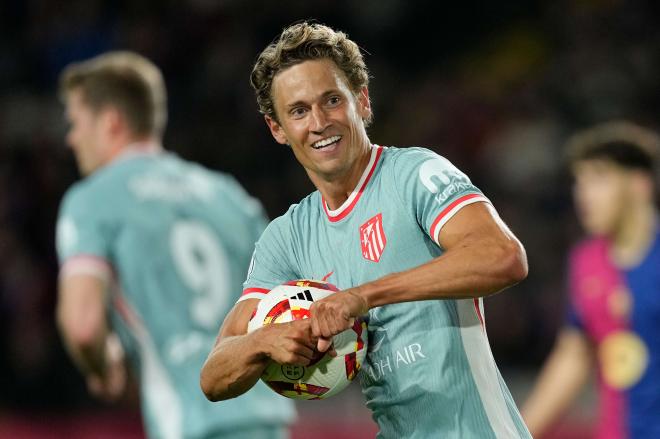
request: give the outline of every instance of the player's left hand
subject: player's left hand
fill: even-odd
[[[323,299],[313,303],[310,309],[311,328],[313,336],[318,337],[317,350],[321,352],[326,352],[330,347],[332,343],[332,337],[351,327],[354,323],[356,318],[366,314],[369,308],[367,301],[364,297],[360,295],[358,289],[349,289],[331,295]]]

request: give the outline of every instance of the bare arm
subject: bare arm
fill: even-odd
[[[524,419],[530,431],[534,437],[542,437],[572,403],[583,387],[589,374],[592,364],[592,353],[591,346],[586,338],[579,331],[567,328],[561,331],[555,345],[538,378],[534,387],[521,411]]]
[[[458,299],[486,296],[495,293],[524,279],[527,274],[527,263],[525,251],[521,244],[499,217],[493,207],[486,203],[475,203],[462,208],[440,231],[439,244],[446,251],[440,256],[425,264],[407,271],[386,276],[374,282],[358,287],[357,292],[365,298],[370,308],[392,303],[421,300],[453,298]]]
[[[126,377],[123,350],[116,335],[109,330],[106,318],[106,308],[107,282],[99,277],[82,274],[76,274],[62,277],[60,281],[57,309],[57,323],[66,348],[77,367],[85,375],[90,391],[97,396],[108,399],[116,399],[124,392]]]
[[[204,393],[209,400],[214,401],[229,399],[243,394],[255,385],[270,360],[283,364],[308,365],[313,357],[316,340],[312,338],[308,320],[303,320],[266,326],[246,334],[249,320],[258,303],[258,299],[250,299],[238,303],[227,316],[220,330],[218,338],[201,371],[200,384]]]
[[[449,298],[460,299],[485,296],[495,293],[520,281],[527,276],[527,263],[525,251],[521,244],[499,217],[493,207],[486,203],[474,203],[461,209],[440,231],[439,245],[446,250],[441,256],[413,269],[385,276],[375,281],[346,290],[344,294],[333,295],[312,305],[311,312],[312,329],[315,335],[325,338],[331,337],[349,327],[352,318],[364,314],[371,308],[399,302]]]

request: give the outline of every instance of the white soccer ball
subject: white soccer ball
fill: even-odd
[[[333,338],[333,344],[338,357],[332,357],[326,353],[308,366],[283,365],[273,362],[267,366],[261,378],[271,389],[284,396],[296,399],[324,399],[336,394],[348,386],[360,370],[367,352],[367,332],[366,321],[357,318],[353,326]],[[248,333],[266,325],[289,322],[295,320],[309,318],[309,309],[313,302],[324,298],[339,291],[335,286],[326,282],[311,280],[295,280],[273,288],[260,302],[248,325]]]

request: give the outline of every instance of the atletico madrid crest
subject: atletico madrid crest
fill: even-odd
[[[382,223],[382,213],[380,213],[370,219],[360,227],[360,235],[362,254],[365,259],[375,262],[379,262],[387,242]]]

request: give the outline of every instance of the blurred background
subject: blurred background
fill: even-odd
[[[561,145],[574,130],[612,118],[626,118],[657,129],[660,106],[660,3],[637,0],[581,0],[481,2],[452,2],[389,0],[281,0],[275,1],[219,0],[100,1],[4,0],[0,2],[0,437],[97,438],[142,437],[135,391],[115,406],[94,402],[87,394],[83,382],[64,353],[53,323],[57,268],[54,246],[54,224],[63,192],[79,178],[72,156],[65,146],[63,110],[55,95],[56,77],[65,64],[111,49],[132,49],[147,56],[163,69],[168,89],[170,119],[164,142],[167,149],[212,168],[232,173],[254,195],[261,199],[272,219],[314,189],[290,152],[273,141],[258,111],[248,80],[254,58],[286,25],[310,17],[348,33],[363,48],[372,76],[370,92],[376,119],[369,131],[374,144],[429,147],[453,161],[483,190],[528,249],[530,277],[515,288],[485,301],[488,331],[495,358],[518,403],[522,403],[562,321],[565,301],[565,253],[580,236],[570,200],[570,180],[562,164]],[[357,385],[334,399],[299,404],[301,416],[322,425],[320,434],[296,425],[294,437],[373,437],[375,431]],[[589,391],[552,436],[558,438],[587,437],[593,408]]]

